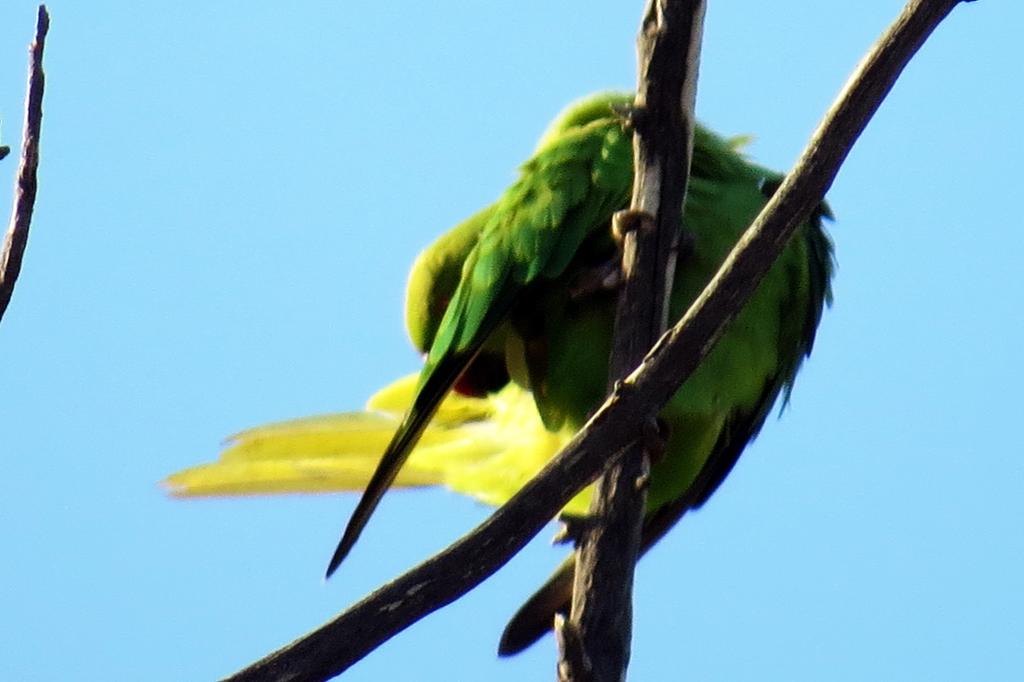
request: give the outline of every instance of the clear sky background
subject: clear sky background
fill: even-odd
[[[405,273],[417,251],[438,234],[500,194],[552,115],[578,95],[634,85],[634,39],[642,2],[264,3],[55,2],[46,59],[47,83],[38,209],[19,287],[0,329],[0,680],[213,680],[305,632],[484,519],[485,507],[439,490],[389,496],[349,561],[328,584],[320,578],[355,497],[315,496],[182,502],[167,499],[156,483],[169,472],[215,457],[224,435],[265,421],[359,407],[372,391],[418,365],[401,326]],[[785,416],[771,421],[709,505],[683,522],[639,567],[632,680],[1010,679],[1024,671],[1024,492],[1021,159],[1024,6],[1017,2],[982,0],[958,8],[916,58],[851,155],[830,193],[838,262],[835,299]],[[750,152],[762,164],[788,169],[856,61],[902,6],[897,0],[851,3],[710,1],[699,87],[698,116],[724,134],[755,133]],[[555,653],[551,637],[513,660],[496,660],[494,647],[506,619],[560,559],[544,534],[483,587],[396,637],[350,671],[350,680],[551,680]],[[34,26],[35,3],[9,0],[0,4],[0,113],[4,143],[18,145],[27,45]],[[16,164],[13,155],[0,163],[4,206]]]

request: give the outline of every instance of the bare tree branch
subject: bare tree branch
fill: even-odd
[[[22,154],[18,171],[12,215],[0,255],[0,320],[4,314],[10,301],[16,281],[20,273],[22,260],[27,243],[37,189],[37,170],[39,159],[39,142],[42,114],[42,102],[45,78],[42,67],[42,61],[46,35],[49,27],[49,16],[45,5],[39,5],[34,42],[30,45],[30,54],[24,128],[22,142]]]
[[[609,374],[613,385],[634,370],[665,330],[676,262],[679,252],[681,214],[688,181],[693,142],[695,100],[705,0],[648,0],[638,38],[638,84],[635,105],[630,117],[634,133],[634,184],[630,209],[615,216],[616,229],[623,237],[623,288],[620,292]],[[579,633],[559,638],[565,645],[558,668],[559,680],[615,682],[625,679],[630,653],[633,575],[639,551],[650,463],[646,439],[642,438],[632,443],[596,484],[593,501],[577,555],[571,616],[566,626]],[[657,427],[651,421],[634,425],[638,431],[646,426],[651,438],[656,437]],[[577,644],[583,649],[577,653],[567,648]]]
[[[653,417],[696,368],[767,271],[801,221],[820,202],[852,146],[908,62],[934,29],[962,0],[911,0],[890,28],[862,60],[811,139],[793,170],[686,315],[657,343],[638,368],[620,384],[605,403],[559,455],[490,518],[446,550],[380,588],[320,628],[226,679],[237,682],[263,680],[312,681],[329,679],[345,670],[392,636],[472,589],[506,562],[608,464],[607,452],[618,452],[636,438],[635,425]]]

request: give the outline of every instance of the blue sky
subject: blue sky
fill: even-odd
[[[107,679],[213,679],[235,669],[306,631],[481,521],[488,510],[444,491],[403,492],[388,499],[342,572],[325,584],[321,572],[355,499],[335,496],[184,502],[166,499],[156,482],[175,469],[213,458],[224,435],[264,421],[359,407],[374,389],[417,366],[400,319],[405,272],[420,247],[501,192],[549,119],[568,101],[595,90],[634,85],[633,41],[642,3],[525,1],[404,6],[372,2],[290,4],[53,2],[39,206],[21,280],[1,329],[0,613],[0,678],[14,680]],[[838,261],[836,299],[784,417],[770,422],[713,501],[678,527],[639,567],[632,679],[1006,679],[1024,669],[1024,533],[1024,444],[1020,388],[1024,383],[1020,215],[1024,63],[1012,37],[1024,23],[1024,6],[990,0],[961,6],[918,55],[851,155],[830,193]],[[865,48],[898,12],[901,3],[710,2],[697,114],[724,134],[754,133],[751,154],[763,164],[786,169]],[[350,671],[347,680],[546,679],[553,673],[554,646],[550,638],[514,660],[497,660],[493,651],[506,618],[560,559],[544,535],[479,590],[399,635]],[[34,3],[11,0],[0,5],[0,110],[4,143],[16,145],[20,132],[26,46],[34,24]],[[0,188],[10,192],[14,156],[0,163]]]

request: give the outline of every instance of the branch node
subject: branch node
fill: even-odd
[[[580,632],[578,628],[561,613],[556,613],[554,617],[554,631],[558,648],[561,653],[557,668],[557,678],[559,682],[568,682],[579,679],[587,679],[592,673],[592,665],[584,650]]]

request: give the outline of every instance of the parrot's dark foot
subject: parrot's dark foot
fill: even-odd
[[[576,301],[598,294],[615,291],[622,285],[623,277],[620,258],[617,253],[615,258],[591,267],[581,270],[570,285],[569,292],[571,300]]]
[[[629,209],[616,212],[613,216],[611,227],[612,236],[618,246],[621,254],[627,234],[632,232],[647,231],[652,231],[656,229],[656,225],[654,217],[643,211]],[[676,248],[676,268],[680,267],[693,252],[696,241],[695,236],[692,231],[684,229],[680,231]]]
[[[578,545],[584,536],[589,530],[592,524],[590,517],[584,516],[572,516],[564,515],[559,517],[560,527],[556,534],[552,539],[552,543],[557,545],[562,544],[569,544]]]
[[[664,460],[667,449],[667,441],[670,434],[670,428],[661,418],[655,418],[645,422],[641,435],[642,442],[652,465],[656,464]]]

